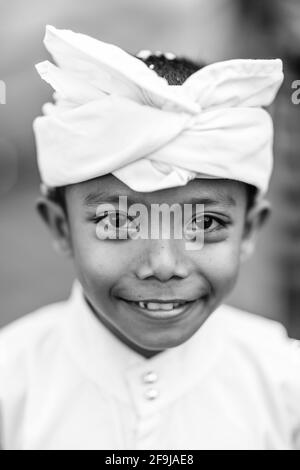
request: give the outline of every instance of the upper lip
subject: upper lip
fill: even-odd
[[[180,298],[172,299],[153,299],[155,298],[147,299],[130,299],[122,298],[122,300],[125,300],[131,302],[140,302],[151,303],[149,302],[156,303],[182,303],[191,302],[199,299],[201,297],[196,297],[198,298],[190,299],[184,299]]]

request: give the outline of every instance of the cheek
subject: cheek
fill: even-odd
[[[130,260],[128,258],[128,250],[125,246],[121,247],[122,242],[104,241],[97,239],[96,234],[96,230],[91,226],[86,227],[82,226],[73,231],[74,236],[72,237],[75,267],[79,278],[86,284],[95,284],[107,287],[115,283],[122,275],[128,271],[128,265]]]
[[[226,295],[234,286],[238,275],[239,267],[239,263],[240,243],[236,240],[228,240],[220,243],[209,244],[204,247],[201,260],[199,260],[199,266],[203,274],[209,282],[213,290],[217,297]]]

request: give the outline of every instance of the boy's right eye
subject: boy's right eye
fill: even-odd
[[[113,227],[119,228],[124,226],[128,220],[128,218],[127,214],[116,211],[117,212],[112,212],[107,214],[107,215],[102,216],[101,220],[104,220],[102,219],[106,218],[106,222],[110,224]]]
[[[115,227],[120,227],[124,226],[127,222],[132,222],[134,219],[134,217],[129,216],[129,214],[122,212],[118,210],[119,211],[110,212],[106,211],[102,214],[99,215],[94,218],[95,223],[97,223],[105,219],[107,223],[108,223]]]

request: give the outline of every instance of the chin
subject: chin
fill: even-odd
[[[187,341],[198,331],[199,327],[183,335],[182,332],[176,334],[173,332],[161,332],[161,334],[157,334],[153,335],[148,334],[146,338],[144,336],[143,341],[134,341],[140,348],[151,351],[159,351],[173,348],[179,346],[183,344]]]

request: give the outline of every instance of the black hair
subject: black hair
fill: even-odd
[[[65,213],[65,215],[67,215],[66,196],[65,198],[66,188],[68,186],[62,186],[60,187],[48,187],[44,190],[42,191],[43,193],[48,199],[57,204],[62,208]]]
[[[169,85],[182,85],[188,77],[197,71],[204,67],[205,63],[199,63],[184,57],[179,57],[169,58],[162,53],[158,53],[154,54],[150,54],[146,57],[141,57],[137,56],[137,58],[144,62],[147,66],[153,70],[161,77],[165,78]]]
[[[169,85],[182,85],[189,76],[204,67],[205,63],[199,63],[184,57],[171,56],[171,55],[158,52],[159,53],[148,53],[144,56],[136,55],[135,57],[142,61],[150,68],[156,72],[160,76],[166,79]],[[53,201],[59,204],[67,215],[65,193],[65,187],[57,187],[55,188],[48,188],[48,192],[47,196]],[[254,203],[257,191],[255,187],[245,183],[247,187],[247,209],[249,209]]]
[[[256,187],[252,185],[247,183],[243,183],[246,187],[246,192],[247,202],[246,209],[247,211],[253,207],[254,206],[258,191]]]

